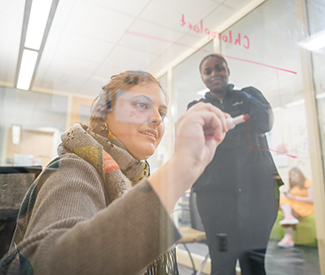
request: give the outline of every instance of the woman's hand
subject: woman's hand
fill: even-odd
[[[179,159],[182,165],[185,165],[196,173],[195,177],[199,177],[214,156],[216,148],[223,140],[228,129],[227,127],[226,120],[227,114],[224,113],[219,109],[209,103],[204,103],[200,102],[192,107],[178,119],[175,125],[175,157]]]
[[[225,115],[221,110],[208,103],[198,103],[192,107],[178,119],[175,125],[175,151],[173,157],[153,175],[148,178],[153,188],[169,212],[172,211],[176,202],[182,195],[198,178],[212,159],[215,153],[216,148],[223,140],[228,129],[226,124]]]

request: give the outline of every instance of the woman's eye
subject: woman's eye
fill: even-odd
[[[160,112],[160,116],[164,119],[166,116],[167,115],[166,112]]]
[[[144,102],[135,102],[135,104],[136,108],[142,111],[145,111],[149,109],[149,104]]]

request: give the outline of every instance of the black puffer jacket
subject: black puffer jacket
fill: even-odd
[[[214,158],[206,168],[204,172],[193,186],[193,191],[197,191],[203,189],[207,190],[230,191],[247,191],[251,189],[257,190],[274,183],[274,177],[277,173],[276,168],[271,155],[268,149],[265,133],[271,130],[273,123],[273,114],[270,105],[260,91],[253,87],[248,87],[241,90],[234,90],[234,85],[228,84],[226,95],[222,102],[214,97],[209,92],[199,101],[193,101],[187,106],[189,108],[199,102],[208,102],[219,108],[224,112],[229,113],[232,118],[243,114],[248,114],[250,119],[246,122],[238,125],[233,129],[228,132],[224,140],[217,148]]]

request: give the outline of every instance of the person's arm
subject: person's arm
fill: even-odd
[[[285,194],[287,198],[298,201],[308,203],[313,204],[314,199],[313,198],[313,190],[312,186],[308,187],[307,190],[308,196],[306,197],[295,196],[293,195],[289,192]]]
[[[248,114],[250,118],[250,125],[252,130],[258,133],[263,134],[271,130],[273,125],[273,121],[274,121],[272,109],[269,103],[260,91],[253,87],[247,87],[242,90],[247,100],[248,108]]]
[[[120,198],[111,203],[108,208],[104,193],[105,186],[93,166],[72,154],[60,159],[60,167],[58,171],[45,175],[43,185],[38,194],[29,224],[23,240],[17,244],[19,250],[22,254],[31,264],[35,274],[121,274],[134,274],[142,269],[173,245],[180,237],[167,212],[147,180],[142,181]]]
[[[17,245],[20,252],[32,265],[35,274],[102,274],[106,272],[110,274],[134,274],[141,270],[165,251],[180,237],[168,214],[178,199],[196,180],[213,157],[216,147],[223,139],[227,130],[223,113],[218,109],[209,104],[200,103],[184,114],[177,122],[176,129],[175,154],[165,165],[149,178],[150,183],[146,180],[139,183],[120,198],[111,203],[108,207],[103,190],[105,189],[104,184],[93,166],[72,154],[60,160],[60,167],[58,172],[51,172],[45,177],[35,203],[25,236]]]
[[[176,202],[182,195],[197,179],[201,175],[205,168],[211,161],[215,153],[217,146],[221,143],[225,136],[227,129],[225,118],[225,114],[219,109],[209,103],[203,103],[201,102],[196,104],[180,117],[176,124],[175,143],[175,148],[174,155],[167,163],[148,179],[168,211],[172,211]]]

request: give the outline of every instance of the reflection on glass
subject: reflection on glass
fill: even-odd
[[[294,167],[299,167],[307,177],[311,179],[311,170],[308,132],[307,128],[305,102],[303,98],[303,84],[302,69],[304,65],[301,61],[299,39],[301,35],[299,23],[295,18],[300,11],[294,1],[282,1],[275,0],[266,2],[247,16],[225,31],[222,35],[228,35],[231,30],[233,34],[246,34],[249,38],[250,44],[249,48],[242,47],[221,39],[221,53],[226,56],[229,61],[230,73],[230,79],[239,88],[250,85],[259,89],[272,105],[274,114],[274,125],[271,131],[266,134],[269,144],[270,150],[276,165],[285,185],[280,188],[281,197],[285,196],[285,191],[289,190],[289,170]],[[296,236],[304,230],[305,223],[296,224],[293,228],[293,234],[298,240],[299,245],[291,249],[293,253],[288,255],[287,250],[278,248],[276,243],[284,238],[284,228],[278,223],[283,219],[280,210],[271,233],[266,256],[266,268],[267,274],[276,274],[280,273],[293,274],[306,272],[310,274],[319,274],[319,264],[317,246],[317,237],[314,233],[316,228],[314,215],[306,222],[308,229],[304,234],[309,234],[313,240],[300,239]],[[303,261],[306,265],[298,267],[294,264],[297,258]],[[286,262],[286,267],[281,266],[284,258]],[[303,256],[310,252],[309,256]]]
[[[325,179],[315,179],[314,167],[325,167],[325,48],[320,40],[319,49],[308,51],[303,48],[305,42],[311,42],[313,36],[323,34],[325,27],[325,4],[319,0],[276,0],[260,1],[238,0],[166,1],[162,0],[74,1],[54,1],[59,4],[47,35],[47,40],[37,62],[35,75],[22,86],[18,83],[18,87],[29,91],[15,90],[19,74],[20,54],[20,45],[24,45],[24,33],[27,29],[28,21],[24,20],[25,1],[0,1],[0,166],[37,165],[45,166],[57,154],[56,149],[62,133],[75,122],[89,123],[91,101],[103,85],[107,83],[112,75],[131,69],[142,69],[160,77],[161,86],[169,94],[168,115],[165,119],[166,132],[155,154],[149,158],[152,173],[162,166],[172,154],[174,143],[174,122],[186,111],[188,102],[202,98],[209,90],[202,81],[198,66],[203,57],[217,49],[227,60],[229,67],[229,82],[234,84],[237,90],[251,86],[259,90],[271,105],[274,117],[273,129],[265,134],[273,158],[284,185],[279,190],[281,198],[290,190],[289,170],[297,166],[312,183],[314,189],[323,191]],[[280,249],[277,244],[284,238],[285,228],[280,223],[283,218],[281,211],[277,211],[276,219],[270,235],[266,257],[266,269],[268,275],[289,274],[320,274],[320,264],[325,275],[325,264],[318,257],[325,254],[324,240],[325,221],[318,218],[324,216],[324,207],[318,207],[315,199],[315,213],[292,227],[293,247]],[[314,134],[308,131],[310,113],[316,114],[315,124],[319,131],[322,162],[313,157]],[[187,210],[177,212],[179,226],[191,225],[191,218],[188,212],[190,193],[185,193],[176,207]],[[192,245],[189,249],[202,256],[207,254],[206,246],[202,249]],[[315,96],[316,110],[309,106],[308,94]],[[302,57],[302,48],[310,63],[310,67]],[[318,205],[325,206],[324,195],[318,197],[321,201]],[[184,269],[179,273],[186,275],[194,272]],[[210,265],[207,261],[205,272],[209,273]],[[306,78],[312,85],[306,89]],[[321,229],[316,236],[316,225]],[[310,237],[307,242],[301,235]],[[49,12],[44,12],[41,16],[46,17]],[[181,256],[178,260],[183,264]],[[240,269],[237,263],[238,274]]]
[[[0,115],[1,113],[0,128],[1,164],[3,166],[13,165],[17,166],[32,165],[39,165],[46,166],[56,154],[56,148],[60,141],[60,134],[64,132],[65,128],[67,111],[67,97],[62,96],[45,94],[0,87]],[[16,131],[18,125],[20,132]]]

